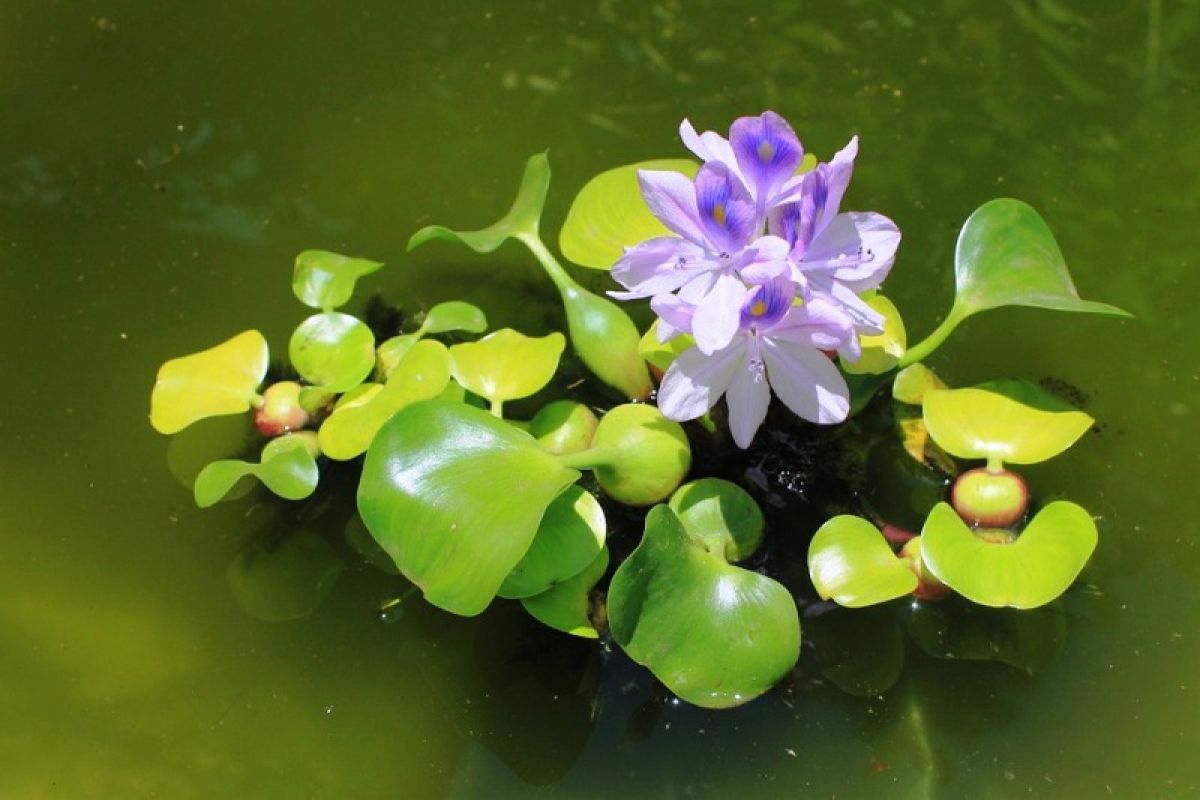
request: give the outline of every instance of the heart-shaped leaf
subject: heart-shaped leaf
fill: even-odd
[[[607,270],[621,257],[623,249],[654,237],[672,234],[650,211],[643,200],[636,175],[639,169],[680,172],[690,178],[694,177],[700,167],[696,162],[688,159],[663,159],[639,162],[607,170],[589,180],[574,199],[560,233],[559,248],[568,260],[585,267]]]
[[[795,601],[784,587],[768,577],[730,565],[689,537],[673,512],[663,504],[650,510],[642,542],[618,569],[611,582],[608,599],[612,635],[632,658],[650,669],[671,691],[692,704],[710,708],[724,708],[746,703],[769,689],[793,667],[799,655],[800,627]]]
[[[669,506],[679,519],[688,534],[712,552],[720,554],[731,563],[749,558],[758,548],[763,538],[764,522],[761,510],[753,498],[741,487],[731,482],[716,478],[704,478],[684,484],[670,497]]]
[[[427,226],[413,234],[408,243],[407,249],[411,251],[429,241],[437,239],[460,242],[478,253],[491,253],[505,240],[523,234],[536,235],[550,180],[550,170],[547,155],[543,153],[528,158],[517,195],[511,208],[501,220],[483,229],[471,231],[456,231],[440,225]]]
[[[952,314],[960,319],[988,309],[1009,305],[1114,315],[1129,317],[1129,313],[1113,305],[1080,299],[1057,243],[1044,219],[1029,204],[1010,198],[997,198],[983,204],[970,215],[960,231],[955,255],[956,297]]]
[[[262,462],[256,464],[238,460],[223,460],[214,462],[205,467],[197,477],[193,489],[196,504],[202,508],[209,507],[224,498],[239,480],[248,475],[256,477],[273,493],[287,500],[298,500],[310,496],[315,489],[319,480],[319,470],[306,445],[298,437],[288,446],[277,446],[269,451],[264,450]]]
[[[960,595],[980,605],[1026,609],[1042,606],[1058,597],[1071,585],[1090,557],[1097,543],[1097,529],[1091,517],[1081,506],[1065,501],[1057,501],[1043,507],[1013,543],[987,541],[969,528],[949,504],[939,503],[930,514],[922,531],[922,558],[930,572]]]
[[[591,563],[604,545],[606,534],[606,522],[603,510],[595,498],[580,486],[570,486],[549,505],[528,550],[506,578],[497,593],[501,597],[515,599],[531,597],[541,593],[577,574]]]
[[[838,515],[829,520],[818,529],[810,544],[808,558],[810,576],[820,597],[833,600],[842,606],[856,608],[881,603],[912,593],[917,587],[917,577],[892,551],[877,527],[863,518],[851,515]]]
[[[289,357],[294,367],[306,381],[329,392],[338,393],[346,391],[361,383],[371,372],[375,362],[374,336],[368,327],[355,317],[338,312],[328,312],[310,316],[296,328],[289,343]]]
[[[1044,461],[1066,450],[1094,424],[1094,419],[1029,382],[1021,380],[1005,380],[986,383],[972,388],[927,391],[924,396],[923,415],[928,433],[941,448],[956,457],[968,459],[988,459],[990,463],[1032,464]]]
[[[400,362],[411,348],[421,340],[421,336],[415,333],[397,335],[386,340],[376,348],[376,375],[379,380],[385,381],[392,371]]]
[[[472,304],[460,301],[448,301],[434,306],[427,313],[420,327],[420,334],[437,334],[455,331],[464,331],[472,333],[482,333],[487,327],[487,320],[483,311]]]
[[[265,376],[269,361],[268,345],[262,334],[255,330],[248,330],[210,349],[167,361],[160,368],[152,393],[150,418],[152,426],[162,434],[173,434],[201,419],[213,416],[242,413],[248,411],[256,396],[255,392]]]
[[[565,346],[565,337],[557,331],[542,337],[528,337],[512,329],[506,328],[494,332],[476,342],[457,344],[450,348],[451,372],[454,379],[468,390],[487,399],[495,404],[532,395],[544,387],[553,377]]]
[[[605,546],[582,571],[542,593],[522,600],[522,604],[529,614],[547,626],[579,637],[595,639],[599,636],[589,617],[589,593],[604,575],[609,563],[609,551]]]
[[[319,250],[307,250],[297,255],[293,273],[292,287],[295,295],[305,305],[328,312],[347,303],[353,292],[357,279],[380,269],[383,263]]]
[[[860,337],[861,353],[860,358],[854,362],[843,362],[842,367],[849,374],[883,374],[893,369],[904,354],[907,342],[905,326],[898,310],[890,300],[881,294],[875,293],[865,299],[868,305],[884,317],[884,332],[876,335],[864,335]]]
[[[263,621],[274,622],[298,619],[310,615],[335,585],[344,565],[337,552],[319,536],[309,530],[300,530],[269,546],[255,544],[240,553],[229,565],[226,572],[228,586],[239,606],[250,616]]]
[[[420,586],[429,602],[454,613],[471,617],[483,611],[532,543],[546,509],[559,494],[579,478],[578,471],[562,466],[556,457],[543,451],[531,436],[486,412],[467,405],[431,400],[410,405],[394,415],[375,436],[367,453],[358,492],[358,508],[368,528],[408,579]]]
[[[349,460],[365,452],[376,434],[386,421],[399,410],[412,403],[437,397],[445,390],[450,380],[450,356],[444,345],[434,340],[425,340],[418,343],[408,351],[398,366],[391,373],[385,386],[376,385],[359,394],[339,402],[333,413],[324,421],[319,432],[319,441],[322,453],[336,460]]]

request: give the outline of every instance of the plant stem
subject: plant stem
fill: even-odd
[[[908,348],[897,364],[901,368],[923,360],[927,357],[943,343],[957,326],[965,317],[955,304],[943,321],[923,340],[915,346]]]
[[[516,238],[520,240],[531,252],[560,292],[565,292],[578,286],[577,282],[569,275],[561,264],[547,248],[536,231],[530,231],[516,234]]]
[[[502,409],[504,400],[494,399],[491,402],[490,409],[491,413],[495,416],[502,419],[503,417]]]
[[[611,447],[594,447],[578,452],[559,455],[558,460],[564,466],[571,468],[585,470],[607,465],[612,463],[617,456],[617,451]]]

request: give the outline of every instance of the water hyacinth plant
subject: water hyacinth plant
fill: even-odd
[[[1011,614],[1046,608],[1073,584],[1098,542],[1095,521],[1080,507],[1063,499],[1037,509],[1036,487],[1003,465],[1044,461],[1074,444],[1093,419],[1029,383],[1007,381],[953,390],[921,362],[969,315],[1008,304],[1123,316],[1121,309],[1079,298],[1050,230],[1033,208],[1014,200],[992,200],[973,213],[962,229],[955,260],[956,300],[944,324],[910,348],[901,312],[878,290],[896,262],[901,231],[882,213],[842,210],[858,153],[857,136],[825,163],[810,155],[784,117],[768,111],[734,120],[726,136],[681,123],[681,142],[698,160],[662,159],[614,168],[595,177],[576,196],[559,236],[562,253],[580,267],[611,272],[613,299],[646,305],[656,319],[643,331],[621,307],[571,276],[540,236],[551,171],[545,153],[528,159],[513,206],[497,223],[471,231],[431,225],[412,234],[409,250],[443,239],[487,255],[514,239],[542,266],[564,303],[566,330],[534,337],[509,328],[490,332],[484,310],[452,299],[387,327],[338,311],[380,263],[316,250],[301,252],[293,272],[293,294],[317,312],[299,324],[288,345],[289,362],[266,387],[270,347],[256,330],[162,365],[151,396],[151,423],[170,435],[208,417],[254,412],[258,460],[219,459],[200,469],[192,489],[200,507],[241,496],[233,489],[250,475],[286,501],[310,497],[323,474],[344,463],[357,472],[356,516],[344,526],[353,549],[450,614],[478,616],[494,602],[519,601],[532,618],[567,635],[613,642],[686,702],[719,709],[746,703],[787,678],[800,657],[800,608],[813,620],[818,651],[838,685],[879,687],[889,681],[851,679],[841,667],[846,631],[880,628],[899,654],[899,624],[924,651],[948,658],[935,644],[1026,630]],[[309,527],[297,539],[239,561],[230,582],[241,604],[262,619],[293,619],[311,611],[341,571],[341,556]],[[808,486],[809,470],[847,461],[850,476],[872,452],[890,452],[880,484],[915,471],[923,487],[920,535],[897,524],[883,492],[844,481],[825,499],[774,487]],[[568,343],[595,380],[567,385],[557,377]],[[807,569],[794,570],[785,545],[807,536]],[[856,413],[866,420],[850,433],[884,432],[859,443],[839,425]],[[798,530],[796,509],[823,511],[823,523]],[[1042,616],[1032,635],[1059,630],[1062,615]],[[907,617],[889,623],[886,610],[901,597]],[[1004,617],[937,609],[1002,608]],[[277,562],[302,578],[280,579]],[[773,397],[790,413],[771,414]]]

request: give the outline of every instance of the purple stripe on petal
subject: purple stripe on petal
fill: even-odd
[[[821,424],[833,424],[843,421],[849,413],[849,391],[844,379],[832,361],[821,351],[788,341],[763,340],[762,353],[771,387],[788,408],[804,419]]]
[[[814,172],[821,173],[821,201],[817,206],[818,213],[815,221],[814,236],[820,233],[839,213],[841,202],[852,176],[854,163],[858,148],[858,139],[855,135],[847,145],[838,152],[828,164],[820,164]]]
[[[730,142],[740,170],[747,180],[755,196],[759,213],[765,213],[768,202],[782,185],[793,176],[803,157],[803,149],[799,140],[790,126],[782,117],[770,110],[757,117],[742,117],[734,122],[730,131]]]
[[[732,254],[742,249],[753,236],[756,222],[754,208],[751,198],[739,179],[725,165],[718,162],[711,162],[703,166],[696,175],[695,190],[696,204],[701,222],[713,249],[720,253]]]
[[[744,330],[768,331],[782,320],[791,308],[795,297],[795,286],[788,277],[782,276],[765,283],[753,286],[741,309],[740,327]]]

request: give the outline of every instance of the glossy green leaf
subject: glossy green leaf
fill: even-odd
[[[394,336],[386,340],[377,347],[375,373],[379,380],[385,381],[395,367],[404,357],[421,339],[420,335],[413,333]]]
[[[808,566],[811,579],[820,597],[830,599],[845,607],[856,608],[882,603],[909,594],[917,588],[917,578],[894,553],[876,526],[865,519],[852,515],[838,515],[829,520],[818,529],[811,542],[808,553]]]
[[[884,332],[876,335],[864,335],[860,337],[861,355],[856,362],[842,362],[843,369],[849,374],[883,374],[893,369],[905,353],[907,337],[903,320],[898,310],[890,300],[881,294],[876,293],[866,298],[867,304],[884,317]]]
[[[269,545],[254,544],[239,554],[229,565],[226,571],[227,584],[238,605],[250,616],[263,621],[276,622],[302,618],[312,613],[333,588],[344,566],[339,554],[318,535],[309,530],[301,530]]]
[[[955,457],[1021,464],[1039,463],[1061,453],[1077,441],[1094,423],[1094,418],[1022,379],[989,382],[973,388],[927,391],[924,396],[923,415],[929,434],[940,447]]]
[[[1065,501],[1055,501],[1044,507],[1012,543],[987,542],[969,528],[949,504],[940,503],[931,512],[922,531],[922,558],[930,572],[960,595],[980,605],[1026,609],[1042,606],[1060,596],[1076,578],[1090,557],[1097,543],[1097,529],[1091,517],[1081,506]]]
[[[295,261],[292,284],[293,292],[301,302],[313,308],[329,311],[347,303],[352,295],[357,279],[381,269],[382,263],[319,250],[306,250],[298,255]]]
[[[494,332],[475,342],[454,345],[450,350],[452,377],[468,390],[495,403],[526,397],[534,394],[548,384],[557,369],[566,341],[561,333],[555,332],[542,337],[528,337],[512,329],[506,328]]]
[[[749,558],[761,545],[764,529],[764,519],[758,504],[744,489],[733,483],[719,478],[704,478],[684,485],[673,493],[669,501],[669,506],[679,519],[688,534],[712,552],[719,554],[732,563]]]
[[[376,385],[340,403],[321,426],[318,436],[321,452],[336,460],[347,460],[356,457],[366,451],[371,441],[387,420],[402,408],[413,403],[438,397],[446,388],[450,381],[450,358],[447,348],[439,342],[425,339],[412,347],[393,371],[384,386]]]
[[[268,367],[269,351],[265,338],[257,330],[248,330],[210,349],[167,361],[160,368],[152,391],[150,420],[153,427],[160,433],[173,434],[202,419],[214,416],[243,413],[250,409]]]
[[[562,466],[556,457],[543,451],[531,436],[484,411],[467,405],[432,400],[413,404],[396,413],[375,436],[367,453],[358,492],[358,507],[367,527],[408,579],[420,586],[429,602],[454,613],[471,616],[483,611],[532,543],[546,509],[557,496],[580,477],[578,471]]]
[[[660,373],[665,373],[677,356],[695,344],[694,338],[688,334],[680,334],[666,343],[659,342],[657,337],[658,323],[657,318],[639,341],[639,352],[643,359]]]
[[[638,185],[637,174],[638,169],[680,172],[690,178],[694,177],[700,165],[689,159],[662,159],[634,163],[605,171],[592,178],[573,200],[560,234],[559,247],[565,257],[574,263],[596,269],[609,270],[621,256],[623,249],[654,237],[672,235],[670,231],[650,212],[643,199]]]
[[[487,320],[483,311],[474,305],[461,301],[448,301],[436,305],[428,311],[420,327],[421,334],[437,334],[455,331],[464,331],[472,333],[482,333],[487,327]]]
[[[499,221],[483,229],[471,231],[456,231],[440,225],[427,226],[414,233],[408,243],[407,249],[411,251],[429,241],[437,239],[459,242],[479,253],[488,253],[493,251],[505,240],[523,233],[536,234],[550,181],[550,171],[548,159],[544,152],[528,158],[516,199],[507,214]]]
[[[256,464],[238,460],[223,460],[214,462],[205,467],[197,477],[193,489],[196,504],[202,508],[210,506],[224,498],[241,478],[250,475],[256,477],[273,493],[287,500],[298,500],[310,496],[315,489],[319,480],[319,471],[314,459],[305,446],[289,446],[275,449],[265,453],[262,461]]]
[[[896,375],[893,383],[892,392],[893,398],[899,402],[911,405],[922,405],[926,392],[934,390],[943,390],[949,388],[930,368],[921,363],[916,363],[901,369]]]
[[[688,536],[679,520],[669,508],[659,504],[648,513],[643,541],[615,572],[607,595],[612,636],[634,660],[648,667],[671,691],[692,704],[710,708],[725,708],[748,702],[774,686],[795,664],[799,654],[800,626],[794,599],[784,587],[767,576],[729,565],[721,555],[712,553]]]
[[[606,572],[609,562],[609,551],[605,546],[582,571],[542,593],[522,600],[522,604],[529,614],[547,626],[579,637],[594,639],[600,635],[590,620],[590,605],[589,594]]]
[[[1028,204],[1011,198],[999,198],[986,202],[972,213],[961,229],[955,253],[956,297],[952,315],[963,318],[988,309],[1009,305],[1125,316],[1132,316],[1127,312],[1112,305],[1080,299],[1057,243],[1044,219]]]
[[[919,648],[934,657],[953,660],[998,661],[1033,674],[1043,671],[1055,661],[1063,649],[1067,630],[1066,614],[1058,602],[1030,610],[982,607],[958,598],[951,598],[940,602],[912,604],[908,613],[907,632]]]
[[[596,498],[579,486],[570,486],[551,503],[541,521],[536,535],[528,550],[504,581],[497,593],[501,597],[515,599],[532,597],[577,574],[591,563],[604,545],[607,530],[604,512]]]
[[[289,357],[293,365],[305,381],[333,393],[344,392],[359,384],[370,375],[375,363],[375,351],[374,336],[368,327],[355,317],[338,312],[328,312],[310,316],[297,327],[289,341]]]

